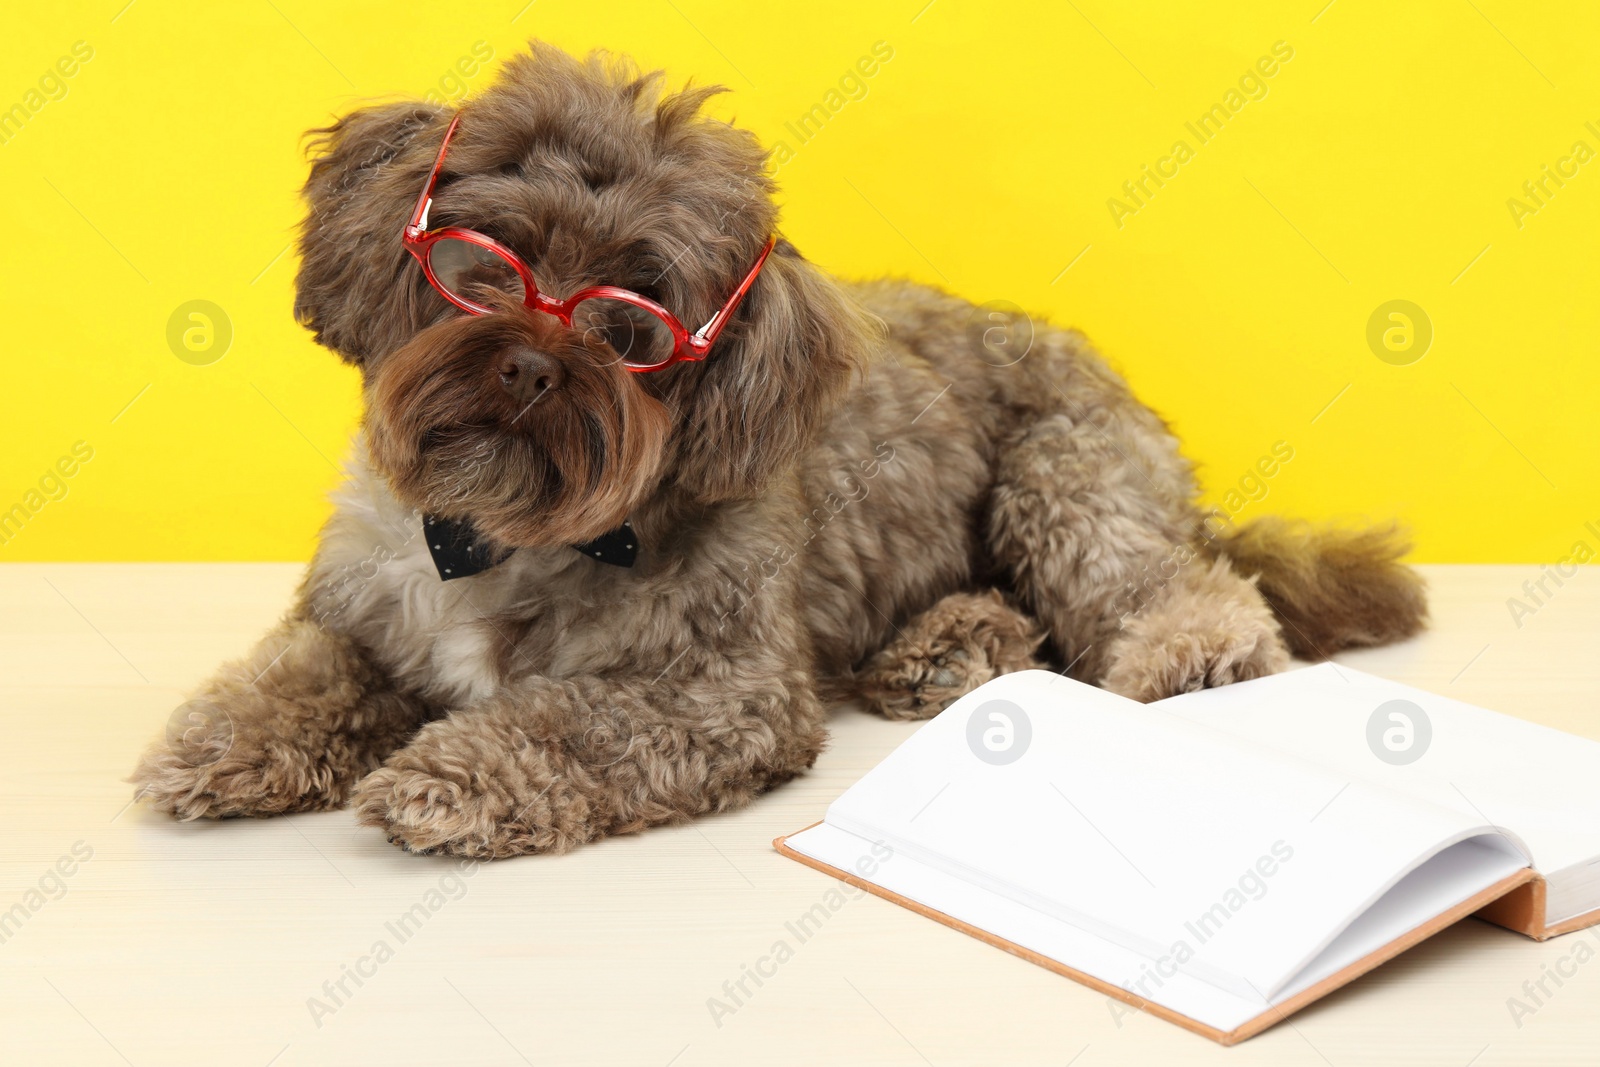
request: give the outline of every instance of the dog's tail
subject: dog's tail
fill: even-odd
[[[1385,644],[1412,636],[1423,628],[1428,618],[1423,578],[1399,561],[1410,548],[1409,538],[1395,525],[1353,530],[1264,517],[1227,530],[1216,538],[1213,544],[1241,575],[1256,578],[1260,592],[1281,622],[1286,643],[1296,656],[1319,661],[1342,649]]]

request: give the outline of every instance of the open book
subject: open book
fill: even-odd
[[[1326,664],[1143,705],[1042,670],[1007,675],[976,689],[926,724],[830,806],[823,822],[774,842],[780,852],[1227,1045],[1251,1036],[1470,913],[1540,939],[1600,922],[1600,744],[1337,666]]]

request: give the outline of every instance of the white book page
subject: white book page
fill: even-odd
[[[1360,960],[1378,947],[1387,944],[1481,891],[1486,885],[1504,879],[1525,868],[1525,858],[1519,853],[1511,854],[1498,847],[1500,838],[1477,838],[1459,843],[1441,852],[1408,875],[1363,913],[1327,948],[1280,991],[1275,1000],[1285,1000]]]
[[[1064,965],[1226,1033],[1355,962],[1481,889],[1484,884],[1516,872],[1520,860],[1471,840],[1441,852],[1390,890],[1276,995],[1230,992],[1175,966],[1171,956],[1153,959],[885,846],[824,823],[788,837],[785,843],[794,850]],[[1112,1003],[1111,1013],[1133,1012],[1136,1008]]]
[[[883,846],[823,823],[788,837],[785,844],[799,852],[903,896],[1112,985],[1123,988],[1226,1032],[1257,1016],[1266,1007],[1261,997],[1236,995],[1166,966],[1158,970],[1154,962],[1131,950],[974,885],[901,853],[886,855]],[[1117,1004],[1112,1011],[1132,1013],[1137,1009]]]
[[[1600,906],[1600,893],[1576,898],[1562,886],[1587,879],[1600,854],[1600,743],[1332,664],[1322,665],[1177,697],[1148,706],[1229,733],[1243,740],[1315,762],[1343,780],[1373,784],[1455,810],[1475,820],[1505,827],[1526,843],[1536,867],[1551,881],[1550,922]],[[1417,719],[1407,707],[1390,708],[1379,716],[1379,728],[1369,741],[1369,722],[1387,703],[1399,700],[1421,709],[1428,725],[1392,719],[1393,712]]]
[[[1248,741],[1046,672],[1032,671],[997,678],[930,721],[828,808],[827,823],[867,840],[885,840],[900,853],[1136,954],[1249,1000],[1272,996],[1323,951],[1356,916],[1411,870],[1448,845],[1492,830],[1479,817],[1419,801],[1252,745]],[[1011,748],[994,708],[1013,718]]]

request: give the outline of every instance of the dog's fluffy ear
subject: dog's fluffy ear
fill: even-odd
[[[301,265],[297,276],[296,317],[325,346],[356,366],[403,343],[415,329],[415,286],[402,273],[414,267],[401,242],[401,232],[435,158],[449,115],[444,109],[415,101],[372,106],[350,113],[327,128],[310,131],[311,172],[303,191],[309,209],[300,236]]]
[[[882,324],[864,312],[835,282],[780,240],[738,313],[739,321],[719,340],[686,402],[677,436],[679,446],[676,481],[697,499],[709,503],[759,495],[777,473],[791,465],[847,388],[851,374],[861,370]]]

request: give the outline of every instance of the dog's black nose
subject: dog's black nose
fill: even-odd
[[[501,383],[508,393],[523,404],[532,404],[548,393],[558,388],[564,379],[564,373],[559,362],[550,356],[529,347],[519,346],[502,354],[497,370]]]

